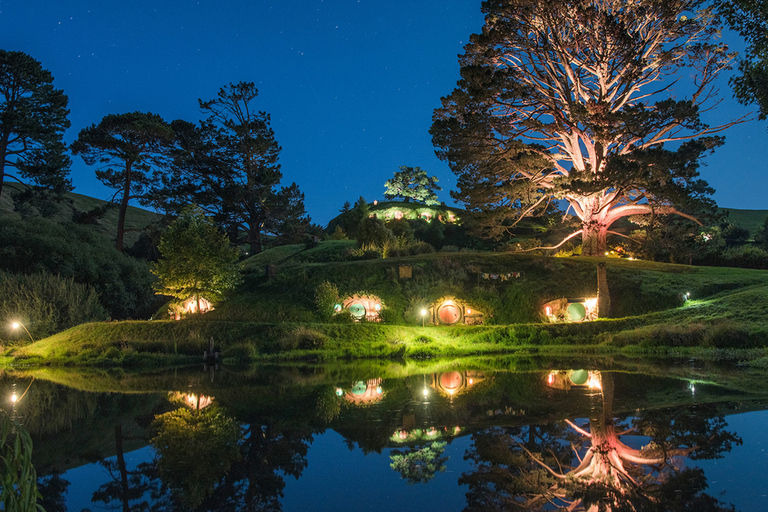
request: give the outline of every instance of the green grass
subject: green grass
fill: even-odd
[[[137,240],[142,230],[149,225],[156,224],[161,220],[162,215],[137,207],[129,206],[126,216],[125,229],[125,243],[128,248]],[[107,203],[106,201],[71,192],[66,194],[65,198],[58,211],[52,218],[63,221],[72,221],[74,212],[88,212]],[[118,209],[116,205],[105,213],[103,217],[95,222],[92,227],[97,232],[111,240],[115,239],[118,214]],[[5,182],[0,200],[0,216],[5,215],[18,217],[18,213],[14,212],[11,194],[23,186],[13,182]]]
[[[290,360],[337,361],[350,359],[421,360],[500,354],[565,354],[570,352],[616,354],[671,354],[708,351],[718,355],[727,350],[761,350],[768,345],[768,271],[676,265],[603,258],[551,258],[505,253],[437,253],[396,259],[318,262],[339,257],[350,244],[339,240],[307,249],[302,244],[269,250],[246,261],[244,284],[228,300],[206,315],[178,321],[92,323],[75,327],[34,344],[6,351],[13,365],[155,366],[199,362],[211,336],[227,361],[237,363]],[[363,292],[378,295],[386,306],[386,323],[319,323],[313,300],[315,287],[326,280],[336,284],[343,296]],[[597,262],[606,261],[613,312],[618,317],[580,324],[541,324],[541,304],[555,298],[595,295]],[[486,326],[422,326],[418,310],[444,296],[454,296],[469,303],[486,314]],[[520,272],[522,277],[502,283],[482,280],[483,272]],[[278,272],[274,278],[264,276],[266,262],[277,262]],[[412,279],[399,279],[398,269],[402,265],[412,266]],[[684,303],[681,296],[689,291],[693,300]],[[749,359],[765,357],[761,352]]]
[[[728,213],[728,221],[735,225],[748,230],[750,234],[750,237],[754,237],[757,228],[762,225],[768,216],[768,210],[747,210],[726,208],[728,209],[719,209]]]

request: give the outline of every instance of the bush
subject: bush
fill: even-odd
[[[57,274],[64,278],[72,278],[74,282],[93,286],[98,294],[100,302],[113,318],[147,318],[157,307],[151,285],[153,279],[146,261],[137,260],[116,250],[106,237],[95,232],[93,228],[72,223],[58,223],[52,220],[37,217],[29,221],[4,218],[0,226],[0,271],[16,274],[37,274],[42,273]]]
[[[29,330],[31,337],[36,340],[56,333],[79,324],[94,321],[101,321],[107,318],[108,314],[101,304],[93,287],[77,283],[71,278],[62,278],[51,274],[19,275],[0,273],[0,320],[10,322],[19,321]],[[22,331],[12,335],[14,340],[29,341],[28,336]],[[4,328],[0,333],[5,333]]]
[[[315,304],[317,307],[319,318],[324,321],[330,320],[335,311],[335,307],[339,301],[339,296],[338,287],[334,284],[324,280],[315,290]]]
[[[328,338],[326,335],[318,331],[302,326],[300,326],[280,337],[277,342],[279,348],[282,351],[319,349],[323,347]]]

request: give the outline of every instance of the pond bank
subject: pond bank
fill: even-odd
[[[707,358],[754,361],[758,366],[768,360],[768,344],[762,331],[723,322],[678,324],[649,322],[649,315],[577,324],[522,324],[501,326],[422,327],[373,323],[345,324],[261,323],[212,321],[199,318],[180,321],[136,321],[84,324],[29,345],[7,349],[0,361],[0,366],[74,365],[101,366],[169,366],[201,362],[212,338],[221,360],[231,364],[242,364],[251,362],[301,360],[324,361],[359,359],[412,360],[506,354],[648,354],[657,355],[694,354]]]

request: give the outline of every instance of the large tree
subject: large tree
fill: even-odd
[[[161,181],[161,175],[167,171],[169,164],[169,156],[174,140],[174,133],[170,126],[158,115],[150,113],[134,112],[122,114],[111,114],[104,117],[100,122],[82,130],[71,147],[73,154],[80,154],[87,165],[99,165],[95,173],[101,182],[115,190],[112,200],[119,203],[119,209],[116,238],[116,248],[122,252],[125,227],[125,219],[129,201],[135,199],[141,204],[148,205],[152,203],[154,195],[153,191]]]
[[[240,272],[237,263],[239,252],[238,248],[231,247],[226,236],[222,234],[210,219],[206,218],[203,211],[194,204],[184,209],[181,214],[168,228],[163,235],[159,247],[162,257],[153,267],[152,271],[158,278],[155,288],[158,293],[174,297],[179,303],[191,298],[196,302],[195,311],[200,311],[200,299],[204,298],[210,301],[218,301],[223,293],[235,287],[240,279]]]
[[[385,184],[386,191],[384,195],[386,199],[393,199],[401,196],[407,203],[412,199],[418,202],[422,202],[428,205],[433,205],[440,204],[435,191],[442,189],[437,185],[438,179],[434,176],[428,176],[426,171],[418,167],[401,166],[399,171],[394,173],[393,179],[387,180]]]
[[[37,60],[22,52],[0,50],[0,195],[3,189],[3,182],[8,178],[22,183],[26,180],[33,184],[52,189],[56,192],[65,192],[73,189],[68,178],[70,160],[66,154],[66,147],[62,139],[63,133],[70,125],[68,120],[67,95],[53,87],[53,77]],[[8,173],[10,168],[16,169],[18,175]]]
[[[724,142],[717,133],[734,123],[712,127],[700,121],[700,112],[711,106],[715,95],[712,82],[733,58],[724,44],[717,42],[718,20],[699,0],[579,0],[563,2],[528,0],[488,0],[481,5],[487,19],[481,33],[472,36],[460,58],[462,79],[436,112],[431,132],[440,158],[447,161],[458,176],[459,192],[453,195],[471,210],[504,212],[514,216],[505,227],[546,207],[554,199],[566,200],[582,227],[567,238],[582,234],[583,255],[603,254],[610,227],[621,218],[649,213],[690,215],[688,207],[708,201],[709,188],[698,176],[699,158]]]
[[[281,149],[270,125],[270,114],[254,109],[258,90],[252,82],[240,82],[222,87],[214,100],[199,102],[201,110],[209,116],[203,123],[197,136],[186,141],[194,144],[194,148],[188,146],[177,158],[183,172],[201,185],[199,193],[206,194],[208,208],[214,211],[216,219],[225,226],[233,242],[249,244],[251,253],[261,252],[264,234],[277,234],[292,220],[306,220],[303,196],[296,184],[280,187],[282,176],[278,160]],[[201,168],[199,164],[210,159],[216,161],[215,165]],[[189,153],[193,148],[197,151],[196,156]],[[206,205],[206,200],[197,204]]]
[[[764,0],[715,0],[715,4],[719,12],[723,14],[729,26],[738,32],[745,40],[747,44],[746,52],[739,57],[738,66],[739,73],[730,80],[736,97],[743,104],[753,103],[759,105],[759,118],[764,119],[768,116],[768,3]]]

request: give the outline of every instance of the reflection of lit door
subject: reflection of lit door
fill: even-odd
[[[463,379],[461,374],[457,371],[450,372],[444,373],[440,376],[440,383],[443,388],[450,391],[454,391],[459,389],[462,385]]]
[[[456,323],[460,320],[461,314],[459,307],[454,304],[443,304],[438,310],[438,317],[440,322],[444,324],[451,325]]]
[[[348,307],[350,313],[354,318],[359,320],[365,317],[366,313],[366,310],[362,303],[358,302],[353,302]]]

